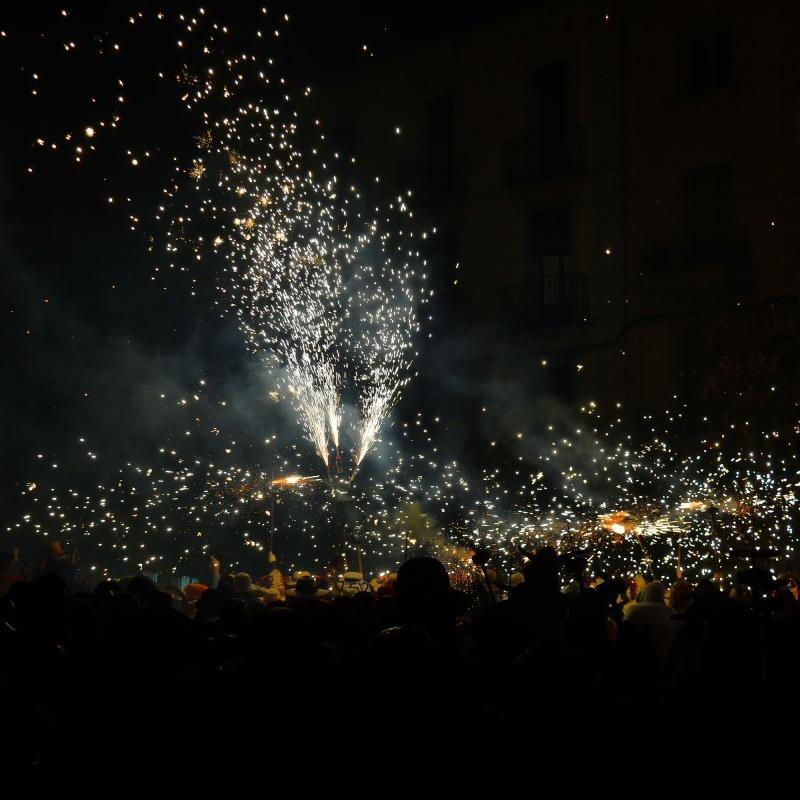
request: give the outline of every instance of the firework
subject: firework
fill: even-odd
[[[133,229],[152,221],[149,239],[159,257],[154,277],[160,282],[167,271],[189,276],[192,295],[197,289],[196,265],[209,260],[216,265],[217,306],[237,320],[250,347],[276,375],[316,453],[328,469],[330,443],[339,462],[345,400],[360,411],[354,423],[353,460],[357,467],[374,446],[384,423],[408,381],[413,358],[412,339],[419,329],[418,306],[426,301],[424,263],[406,223],[411,216],[407,197],[399,197],[372,217],[361,213],[357,186],[341,187],[334,173],[339,154],[327,153],[323,128],[301,114],[308,87],[294,95],[265,44],[264,10],[240,30],[213,18],[202,9],[195,14],[142,13],[126,18],[110,49],[106,33],[80,49],[102,62],[105,69],[119,70],[118,87],[138,87],[116,96],[108,111],[81,121],[89,147],[78,146],[80,158],[111,156],[116,142],[129,166],[142,167],[164,147],[158,138],[146,145],[125,143],[126,117],[122,112],[173,82],[176,130],[186,131],[174,154],[167,158],[168,179],[161,189],[162,202],[154,214],[143,211],[129,214]],[[150,40],[159,37],[156,29],[172,32],[170,47],[163,53],[150,53]],[[123,75],[116,59],[119,49],[148,56],[126,60],[127,68],[140,71]],[[274,31],[276,38],[289,21],[285,14]],[[37,138],[37,147],[50,145],[53,135]],[[150,72],[154,58],[170,65]],[[70,142],[70,131],[59,134]]]
[[[317,481],[321,480],[319,476],[311,476],[291,475],[271,480],[271,485],[277,488],[290,488],[300,486],[304,486]]]

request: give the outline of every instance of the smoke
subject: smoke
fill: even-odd
[[[187,431],[194,436],[204,428],[217,428],[227,445],[261,447],[268,432],[284,440],[297,428],[285,404],[273,402],[268,395],[275,387],[274,377],[261,360],[247,352],[236,327],[207,313],[188,324],[181,315],[179,331],[167,336],[152,336],[151,316],[170,304],[147,302],[132,310],[137,336],[124,326],[108,324],[65,295],[52,281],[28,268],[0,230],[0,255],[3,265],[3,296],[9,304],[2,331],[7,354],[0,368],[4,391],[0,397],[0,412],[5,423],[2,480],[5,495],[41,468],[43,460],[73,473],[84,468],[114,470],[123,462],[150,458],[159,447],[177,440],[186,448]],[[87,464],[86,453],[90,451],[97,456]]]

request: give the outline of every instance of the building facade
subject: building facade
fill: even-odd
[[[566,0],[538,3],[454,34],[371,59],[367,68],[331,74],[319,88],[321,120],[338,152],[358,154],[358,174],[377,175],[392,193],[412,189],[417,216],[438,226],[431,257],[437,274],[448,276],[442,300],[454,332],[468,342],[453,367],[523,383],[570,401],[620,402],[637,413],[661,408],[676,397],[744,414],[756,413],[762,392],[784,392],[787,406],[795,403],[794,357],[800,252],[800,52],[797,36],[800,6],[787,0],[753,4],[701,0],[695,2]]]

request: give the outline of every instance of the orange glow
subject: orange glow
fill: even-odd
[[[634,523],[630,520],[630,516],[629,512],[623,511],[619,511],[603,515],[599,519],[601,526],[610,532],[618,534],[625,534],[631,532],[634,527]]]
[[[291,488],[297,486],[301,486],[320,480],[319,476],[311,476],[291,475],[289,476],[281,477],[271,481],[271,484],[279,488]]]

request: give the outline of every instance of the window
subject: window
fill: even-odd
[[[565,209],[552,209],[538,212],[533,219],[533,257],[535,277],[539,286],[539,300],[541,305],[553,307],[569,302],[571,292],[569,284],[570,270],[570,228],[569,211]]]
[[[691,29],[683,34],[680,45],[680,80],[682,93],[687,96],[699,96],[719,89],[730,84],[732,75],[732,57],[730,27],[725,24],[718,23],[699,26]]]
[[[716,252],[721,252],[729,243],[734,230],[734,212],[731,183],[731,172],[729,163],[721,163],[693,169],[687,172],[685,178],[685,217],[687,245],[697,255],[712,255]]]
[[[541,176],[561,174],[569,167],[568,93],[568,78],[567,65],[564,61],[537,68],[534,79],[533,106],[533,125],[537,142],[539,169]]]
[[[539,68],[535,71],[524,133],[505,142],[503,146],[503,178],[505,183],[510,186],[563,176],[582,165],[583,136],[579,135],[572,137],[573,128],[578,135],[578,126],[571,126],[569,119],[568,84],[568,68],[565,62],[557,62]]]
[[[569,300],[569,293],[568,281],[569,257],[565,255],[546,254],[538,257],[541,283],[541,304],[547,306],[554,306]]]
[[[535,214],[533,222],[533,283],[538,326],[543,326],[575,323],[582,315],[581,308],[586,298],[582,278],[574,273],[571,266],[570,225],[570,213],[568,209],[548,209]]]
[[[583,317],[586,294],[583,278],[571,272],[570,241],[570,210],[561,208],[542,210],[534,215],[532,226],[532,269],[528,279],[513,286],[502,287],[499,292],[498,320],[501,325],[513,332],[518,332],[576,323]]]

